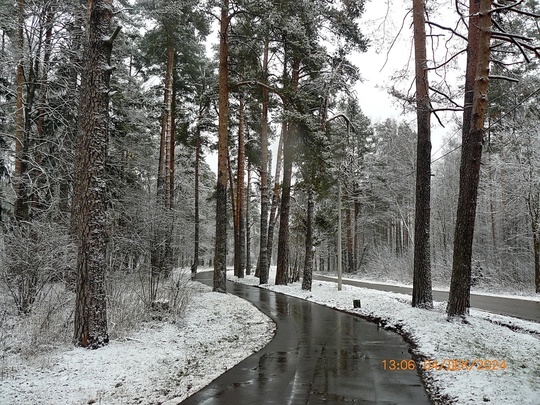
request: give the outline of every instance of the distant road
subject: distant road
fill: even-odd
[[[540,323],[540,302],[516,298],[512,298],[496,297],[478,294],[471,294],[471,307],[487,311],[498,314],[511,316]],[[391,286],[392,285],[368,283],[352,280],[343,280],[343,284],[365,288],[412,295],[412,289],[407,287]],[[436,301],[448,301],[448,292],[437,290],[433,290],[433,299]],[[314,275],[314,280],[337,282],[337,277],[330,276]]]

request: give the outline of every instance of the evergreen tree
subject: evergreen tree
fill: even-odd
[[[97,348],[108,343],[105,282],[106,260],[106,200],[105,167],[107,158],[109,101],[109,83],[112,70],[110,63],[113,42],[119,31],[117,28],[112,34],[110,28],[113,11],[112,0],[95,0],[88,3],[88,20],[87,35],[83,60],[83,68],[77,151],[72,215],[75,219],[78,250],[74,342],[83,347]]]

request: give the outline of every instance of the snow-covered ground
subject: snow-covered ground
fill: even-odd
[[[210,288],[194,282],[187,285],[193,293],[183,323],[151,322],[125,339],[113,341],[106,347],[95,351],[61,346],[48,353],[27,358],[4,347],[0,361],[0,404],[114,404],[151,403],[176,404],[211,381],[224,371],[266,344],[273,336],[274,324],[250,304],[234,296],[211,292]],[[470,370],[455,371],[431,369],[424,372],[427,386],[440,398],[455,399],[455,404],[540,405],[540,324],[473,310],[467,324],[448,323],[444,311],[446,303],[436,303],[434,311],[410,308],[410,296],[346,286],[338,293],[336,283],[315,281],[311,292],[302,291],[299,283],[283,286],[265,285],[270,289],[376,319],[387,328],[398,329],[413,341],[418,358],[432,361],[469,360]],[[240,282],[258,285],[258,279],[248,276]],[[362,309],[352,309],[352,299],[361,299]],[[500,370],[491,370],[495,365],[495,359]],[[504,359],[506,369],[500,369]],[[479,370],[479,365],[485,366],[486,370]]]
[[[436,301],[434,311],[411,308],[409,295],[378,291],[343,285],[342,291],[337,291],[337,283],[318,281],[313,281],[312,292],[302,291],[300,282],[278,287],[272,284],[275,276],[271,273],[270,282],[264,288],[305,299],[375,320],[387,328],[398,330],[409,338],[415,345],[414,351],[422,363],[432,369],[423,371],[426,385],[442,401],[460,404],[474,404],[487,403],[499,405],[540,405],[540,324],[472,309],[467,324],[448,322],[445,312],[446,303]],[[229,276],[234,280],[249,284],[258,284],[258,278],[248,276],[241,280]],[[353,299],[361,299],[361,308],[353,309]],[[453,360],[464,361],[469,363],[449,362]],[[465,370],[451,370],[459,367]]]
[[[106,347],[96,350],[67,347],[59,348],[47,354],[41,354],[28,359],[4,347],[0,360],[0,405],[41,404],[61,405],[78,404],[177,404],[210,382],[222,373],[267,344],[274,335],[275,324],[251,304],[233,295],[211,292],[211,288],[196,282],[190,282],[187,286],[192,292],[186,315],[181,324],[174,324],[166,322],[150,322],[127,338],[120,341],[113,341]]]

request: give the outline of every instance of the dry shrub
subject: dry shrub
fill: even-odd
[[[387,247],[383,246],[371,251],[367,258],[365,267],[368,277],[378,281],[396,281],[402,283],[410,283],[412,279],[413,263],[412,259],[413,255],[412,251],[405,252],[398,257],[393,250]]]
[[[40,305],[35,305],[32,312],[25,314],[17,313],[14,302],[5,302],[5,310],[2,314],[0,324],[0,351],[4,357],[16,354],[28,359],[40,354],[48,353],[53,349],[71,344],[73,330],[73,320],[74,294],[66,289],[62,283],[49,283],[42,291],[36,301]]]
[[[150,280],[150,275],[146,273],[114,274],[108,278],[108,306],[109,334],[112,339],[126,336],[129,332],[139,327],[145,322],[160,320],[176,323],[180,321],[184,314],[189,298],[189,291],[188,284],[190,280],[190,272],[183,269],[175,269],[170,276],[163,281],[155,299],[151,299],[152,295],[149,288]]]
[[[49,283],[63,280],[67,276],[73,273],[76,258],[75,247],[66,229],[58,224],[43,221],[34,221],[30,223],[23,222],[12,225],[8,232],[3,235],[0,241],[0,256],[1,266],[0,281],[12,297],[19,313],[28,314],[33,310],[34,304],[47,297],[46,287]]]

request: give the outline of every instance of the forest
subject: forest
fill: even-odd
[[[302,280],[302,289],[310,289],[313,272],[354,273],[366,279],[414,284],[412,306],[431,307],[431,286],[450,287],[449,316],[466,316],[470,288],[509,293],[540,293],[540,100],[538,0],[498,0],[385,2],[384,7],[407,9],[401,32],[385,33],[394,38],[409,30],[411,55],[389,83],[380,83],[404,112],[403,119],[390,118],[375,122],[363,113],[354,86],[362,77],[362,67],[371,63],[362,56],[377,38],[367,38],[363,24],[364,0],[319,1],[307,0],[131,0],[0,0],[0,287],[3,306],[0,323],[10,315],[40,317],[36,334],[71,340],[79,346],[96,348],[106,344],[111,336],[164,305],[174,311],[184,306],[183,281],[173,269],[182,268],[193,274],[205,267],[214,269],[214,291],[225,291],[225,272],[229,266],[237,277],[252,273],[268,284],[269,265],[277,265],[276,285]],[[440,148],[432,150],[431,130],[439,126],[449,130]],[[209,155],[217,155],[217,174],[206,163]]]

